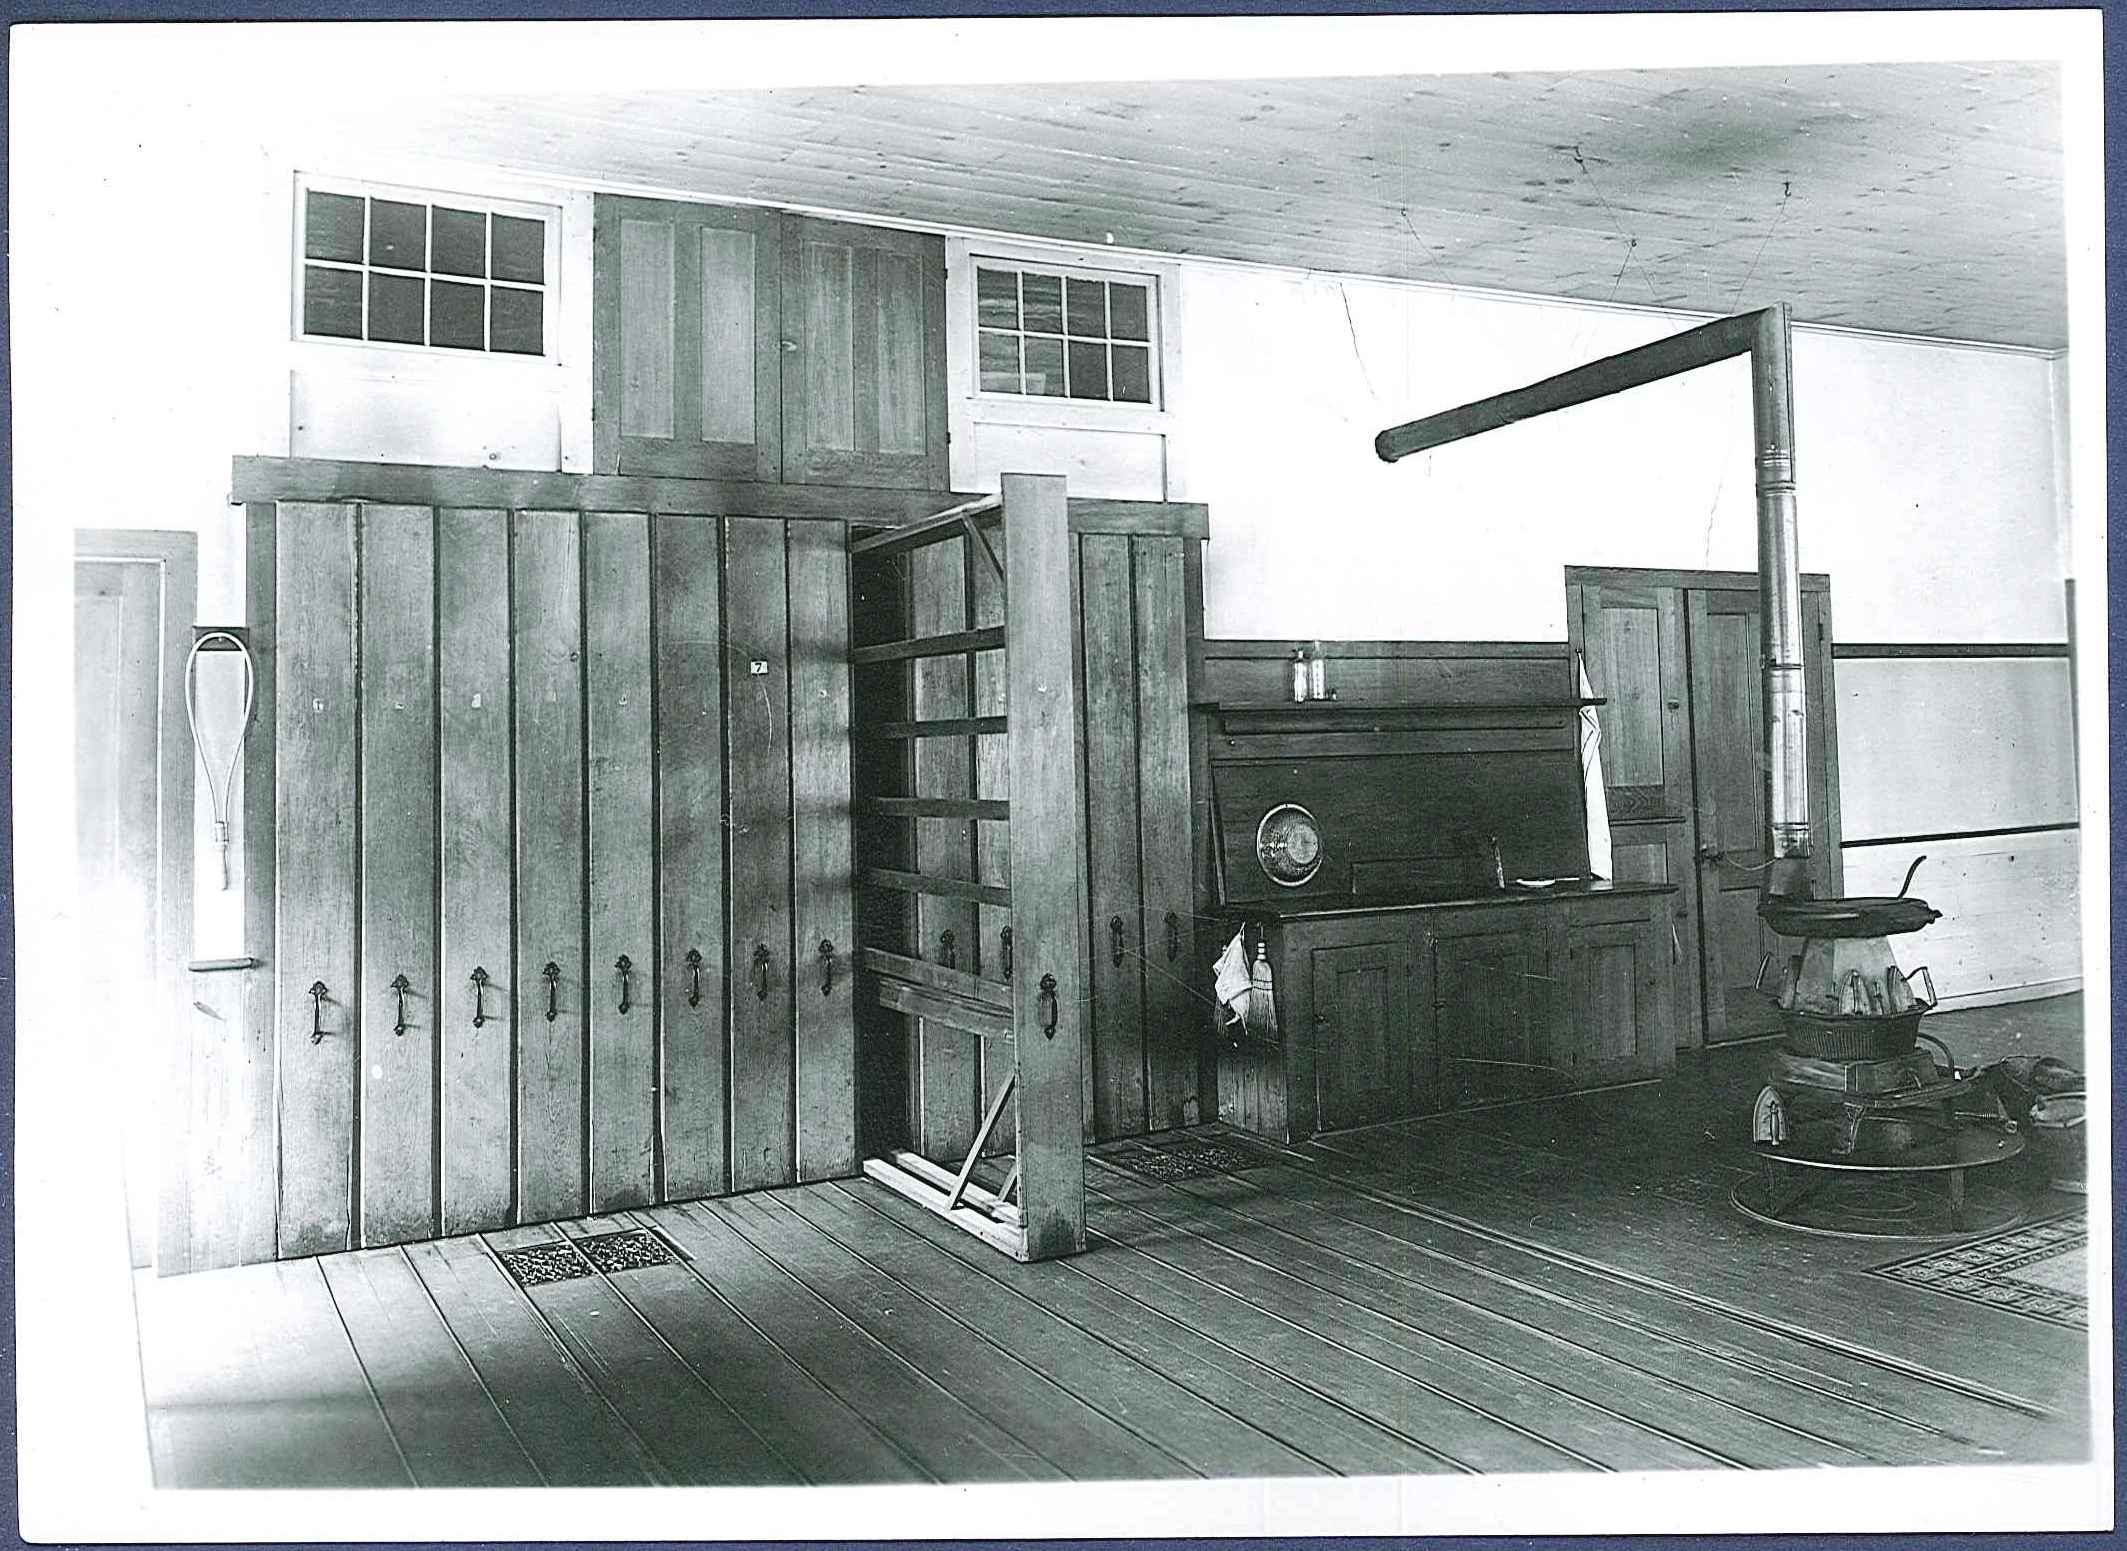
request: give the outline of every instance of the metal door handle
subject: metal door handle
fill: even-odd
[[[624,1016],[630,1011],[630,1001],[631,979],[633,967],[631,958],[625,954],[621,954],[616,961],[615,967],[619,982],[618,1012]]]
[[[546,1022],[555,1022],[558,1015],[558,986],[562,972],[557,962],[549,960],[542,968],[541,977],[547,986],[547,995]]]
[[[1111,962],[1115,967],[1119,967],[1124,963],[1125,949],[1125,923],[1122,915],[1116,915],[1111,918],[1109,925],[1111,940]]]
[[[1037,1011],[1039,1024],[1046,1038],[1053,1038],[1058,1020],[1058,982],[1053,974],[1044,974],[1038,983]]]
[[[322,1027],[322,1006],[328,995],[328,988],[322,980],[316,980],[308,989],[307,993],[313,1002],[313,1030],[310,1042],[315,1045],[321,1042],[326,1035]]]
[[[956,933],[953,929],[948,928],[941,931],[938,946],[938,963],[947,968],[955,968],[957,963]]]
[[[1014,956],[1014,929],[1008,926],[1001,929],[1000,940],[1002,978],[1007,984],[1013,979]]]
[[[489,973],[481,966],[476,966],[471,973],[470,979],[475,991],[475,1010],[472,1022],[475,1029],[483,1027],[486,1020],[484,1009],[484,992],[490,981]]]
[[[751,968],[755,983],[757,999],[765,1002],[769,996],[771,953],[766,944],[757,944],[751,959]]]
[[[835,947],[831,940],[823,938],[818,945],[817,954],[820,961],[821,977],[821,995],[826,996],[832,992],[835,955]]]
[[[390,984],[390,988],[397,996],[396,1019],[393,1032],[397,1036],[403,1036],[408,1026],[405,1002],[407,992],[413,988],[407,976],[402,972],[396,976]]]
[[[1166,955],[1170,964],[1179,958],[1181,951],[1181,921],[1177,912],[1171,910],[1165,915],[1166,937]]]
[[[705,962],[699,948],[690,948],[684,958],[690,977],[690,987],[688,1001],[689,1007],[698,1007],[701,1000],[701,972]]]
[[[1712,862],[1721,860],[1724,855],[1720,847],[1710,844],[1700,844],[1695,851],[1695,857],[1702,862]]]

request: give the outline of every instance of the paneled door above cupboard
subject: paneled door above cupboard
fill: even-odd
[[[947,486],[944,336],[944,245],[942,237],[804,218],[764,209],[598,196],[594,240],[594,458],[598,471],[894,488],[943,489]]]

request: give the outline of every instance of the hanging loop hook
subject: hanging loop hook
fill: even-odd
[[[625,954],[621,954],[616,961],[615,968],[619,982],[618,1012],[624,1016],[630,1011],[630,1001],[631,981],[633,966],[631,958]]]
[[[412,984],[406,975],[402,972],[395,977],[389,987],[396,995],[396,1019],[393,1032],[397,1036],[403,1036],[408,1026],[406,1011],[406,995],[412,988]]]
[[[703,956],[698,948],[690,948],[685,957],[685,963],[689,973],[690,981],[688,1003],[689,1007],[699,1007],[702,998],[701,983],[701,973],[704,966]]]
[[[488,972],[481,966],[476,966],[471,973],[470,979],[475,992],[475,1009],[472,1022],[475,1029],[483,1027],[487,1019],[484,1009],[484,993],[491,980]]]
[[[557,962],[550,960],[542,967],[541,976],[547,987],[547,1006],[545,1016],[549,1023],[556,1021],[558,1014],[558,987],[562,972]]]
[[[1058,1002],[1058,982],[1053,974],[1045,973],[1038,983],[1037,1007],[1039,1024],[1045,1037],[1054,1038],[1059,1013]]]
[[[821,975],[821,995],[826,996],[832,993],[835,956],[835,947],[831,940],[823,938],[818,945],[817,954],[820,961]]]
[[[772,956],[766,944],[757,944],[751,959],[751,965],[757,998],[765,1003],[770,993],[770,969]]]
[[[316,980],[308,989],[307,993],[313,1002],[313,1030],[310,1042],[315,1045],[321,1042],[326,1034],[322,1027],[322,1007],[328,995],[328,988],[322,980]]]

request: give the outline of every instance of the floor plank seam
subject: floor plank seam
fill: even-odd
[[[677,1363],[709,1400],[725,1412],[773,1458],[802,1482],[809,1482],[804,1472],[756,1428],[737,1407],[732,1406],[665,1336],[622,1286],[591,1257],[586,1254],[585,1259],[593,1268],[593,1276],[608,1289],[650,1335]]]
[[[1950,1375],[1783,1320],[1756,1314],[1720,1299],[1478,1223],[1457,1213],[1420,1203],[1398,1193],[1328,1172],[1310,1164],[1318,1174],[1363,1196],[1417,1216],[1528,1253],[1536,1257],[1624,1282],[1757,1328],[1782,1334],[1790,1338],[1964,1397],[2039,1420],[2061,1420],[2060,1413],[2041,1404]]]
[[[653,1485],[678,1485],[670,1469],[578,1360],[546,1314],[531,1298],[528,1290],[517,1283],[501,1260],[486,1233],[472,1235],[497,1273],[501,1276],[539,1325],[562,1362],[586,1394],[602,1405],[635,1450]]]
[[[993,1424],[917,1366],[895,1351],[875,1334],[847,1314],[772,1255],[736,1223],[726,1219],[726,1226],[745,1241],[769,1265],[896,1365],[914,1376],[924,1385],[935,1391],[949,1404],[966,1414],[970,1420],[986,1428],[995,1428]],[[1032,1457],[1038,1457],[1020,1438],[1004,1433]],[[703,1203],[678,1203],[682,1211],[691,1211]],[[1009,1459],[1000,1452],[999,1459]]]
[[[1156,1372],[1161,1371],[1100,1332],[1042,1304],[985,1267],[957,1255],[945,1247],[911,1234],[912,1238],[975,1272],[1132,1362]],[[1192,1388],[1171,1374],[1161,1373],[1169,1382],[1229,1419],[1335,1475],[1349,1474],[1330,1461],[1306,1452],[1303,1448],[1269,1431],[1214,1398]],[[850,1187],[851,1181],[832,1182],[843,1194],[906,1233],[907,1227],[882,1209],[876,1201]]]
[[[1284,1383],[1303,1390],[1349,1414],[1391,1433],[1429,1456],[1464,1473],[1484,1474],[1479,1468],[1410,1433],[1380,1417],[1372,1416],[1296,1375],[1266,1363],[1229,1343],[1207,1335],[1206,1339],[1262,1369]],[[1495,1417],[1477,1407],[1410,1375],[1403,1374],[1361,1354],[1348,1353],[1371,1366],[1381,1368],[1403,1382],[1408,1382],[1462,1410],[1468,1411],[1592,1469],[1607,1471],[1609,1467]],[[1082,1266],[1072,1261],[1064,1261],[1071,1269],[1163,1318],[1172,1318],[1154,1305],[1123,1288],[1094,1276]],[[1266,1311],[1257,1310],[1310,1338],[1345,1351],[1339,1343]],[[1089,1249],[1094,1240],[1113,1244],[1118,1251],[1141,1254],[1131,1246],[1088,1229]],[[1173,1320],[1182,1329],[1194,1329],[1178,1320]],[[1214,1289],[1247,1304],[1246,1299]]]
[[[368,1366],[355,1342],[330,1280],[325,1274],[320,1260],[312,1259],[307,1266],[322,1287],[331,1306],[343,1337],[362,1377],[373,1408],[390,1441],[410,1485],[417,1487],[424,1486],[413,1469],[404,1447],[385,1409]]]
[[[550,1480],[525,1444],[469,1352],[437,1302],[432,1291],[420,1274],[405,1246],[401,1245],[395,1249],[435,1314],[438,1322],[465,1363],[498,1419],[542,1487],[550,1485]]]
[[[1287,1238],[1297,1245],[1307,1245],[1339,1260],[1344,1260],[1367,1270],[1373,1270],[1409,1287],[1413,1287],[1454,1304],[1468,1308],[1479,1317],[1485,1317],[1506,1323],[1516,1330],[1520,1330],[1549,1345],[1584,1355],[1591,1360],[1619,1368],[1666,1389],[1671,1389],[1706,1403],[1757,1422],[1806,1442],[1843,1455],[1852,1455],[1857,1460],[1870,1460],[1870,1456],[1845,1445],[1834,1438],[1826,1438],[1788,1421],[1783,1421],[1778,1417],[1769,1417],[1726,1398],[1671,1377],[1651,1368],[1643,1368],[1638,1364],[1609,1351],[1603,1351],[1598,1347],[1592,1347],[1569,1336],[1563,1336],[1554,1330],[1547,1330],[1516,1315],[1510,1315],[1494,1308],[1490,1308],[1446,1289],[1425,1283],[1387,1266],[1367,1266],[1335,1245],[1326,1245],[1316,1238],[1312,1238],[1286,1230],[1275,1223],[1268,1223],[1247,1217],[1229,1208],[1222,1209],[1243,1223],[1252,1223],[1283,1238]],[[1149,1213],[1143,1213],[1148,1217],[1181,1232],[1188,1232],[1206,1244],[1246,1262],[1282,1274],[1309,1287],[1315,1287],[1331,1298],[1337,1298],[1358,1308],[1370,1308],[1370,1304],[1365,1304],[1322,1285],[1310,1277],[1305,1277],[1286,1266],[1277,1266],[1266,1260],[1259,1260],[1253,1255],[1244,1255],[1235,1249],[1203,1234],[1197,1234],[1184,1224]],[[1549,1381],[1508,1364],[1499,1364],[1511,1372],[1519,1372],[1523,1378],[1568,1396],[1572,1396],[1584,1404],[1603,1404],[1581,1396],[1553,1381]],[[1659,1436],[1667,1436],[1673,1441],[1694,1449],[1704,1449],[1704,1445],[1699,1445],[1688,1438],[1672,1434],[1634,1417],[1625,1417],[1631,1424],[1648,1432],[1654,1432]],[[1446,1344],[1483,1362],[1498,1362],[1488,1355],[1471,1347],[1467,1347],[1456,1340],[1448,1340],[1432,1331],[1424,1334],[1436,1334],[1437,1340],[1444,1340]],[[1418,1325],[1413,1325],[1375,1307],[1372,1312],[1414,1330],[1424,1330]],[[1116,1200],[1111,1196],[1106,1196],[1106,1191],[1097,1191],[1108,1200]],[[1217,1202],[1203,1202],[1208,1206],[1217,1206]],[[1192,1195],[1190,1200],[1203,1200]],[[1729,1462],[1729,1464],[1740,1464],[1740,1462]]]
[[[1441,1248],[1406,1239],[1325,1204],[1308,1199],[1303,1204],[1356,1229],[1429,1258],[1456,1265],[1484,1279],[1664,1343],[1689,1356],[1719,1363],[1759,1380],[1825,1399],[1935,1439],[1977,1447],[1974,1439],[1901,1414],[1841,1390],[1776,1371],[1744,1353],[1723,1351],[1646,1322],[1516,1277],[1498,1269],[1460,1258]],[[1223,1177],[1261,1190],[1265,1195],[1299,1202],[1304,1198],[1285,1197],[1255,1181],[1228,1174]],[[1414,1274],[1397,1273],[1401,1278],[1462,1302],[1470,1302],[1423,1281]],[[1205,1197],[1195,1197],[1241,1216],[1231,1205]],[[1311,1243],[1321,1243],[1266,1223],[1267,1227]],[[1324,1246],[1362,1264],[1347,1252]]]
[[[681,1265],[698,1284],[767,1345],[778,1353],[816,1389],[882,1442],[895,1456],[903,1461],[924,1480],[935,1483],[942,1480],[920,1461],[903,1450],[894,1438],[855,1408],[850,1406],[809,1371],[798,1358],[728,1298],[701,1272],[692,1255],[682,1256]],[[656,1208],[638,1209],[637,1215],[645,1215],[654,1210],[673,1210],[689,1204],[675,1202]]]
[[[1601,1401],[1578,1394],[1536,1374],[1333,1291],[1279,1267],[1223,1245],[1183,1225],[1169,1224],[1147,1213],[1139,1213],[1180,1232],[1212,1250],[1290,1280],[1298,1286],[1365,1314],[1384,1320],[1425,1340],[1457,1353],[1483,1367],[1510,1374],[1566,1400],[1585,1406],[1635,1431],[1666,1440],[1717,1465],[1732,1468],[1747,1468],[1744,1463],[1703,1444],[1661,1427],[1632,1418]],[[1483,1407],[1458,1397],[1458,1402],[1497,1422],[1555,1447],[1566,1447]],[[1217,1290],[1241,1297],[1261,1312],[1299,1329],[1308,1328],[1266,1309],[1238,1290],[1211,1283]],[[1392,1373],[1399,1371],[1320,1332],[1310,1333]],[[1162,1260],[1134,1244],[1129,1248],[1179,1273],[1189,1275],[1186,1268]]]
[[[1076,1393],[958,1315],[953,1310],[834,1235],[830,1229],[810,1221],[779,1200],[775,1207],[789,1214],[856,1259],[950,1319],[967,1332],[1040,1381],[1078,1402],[1162,1455],[1191,1476],[1202,1479],[1206,1474],[1127,1421],[1111,1416],[1086,1396]]]

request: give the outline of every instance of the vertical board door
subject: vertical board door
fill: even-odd
[[[1698,870],[1692,859],[1693,785],[1690,752],[1690,689],[1686,655],[1684,589],[1678,586],[1607,579],[1569,585],[1569,625],[1574,644],[1582,652],[1593,692],[1608,702],[1595,709],[1602,732],[1600,755],[1611,831],[1614,874],[1619,881],[1661,881],[1679,885],[1670,903],[1677,1026],[1696,1045],[1701,1019]]]
[[[1315,1041],[1319,1129],[1336,1130],[1405,1116],[1412,1112],[1414,1024],[1411,1015],[1412,956],[1408,942],[1397,941],[1313,950],[1311,1026],[1293,1031],[1290,1037]]]
[[[729,1186],[726,1146],[726,987],[723,714],[718,523],[705,517],[661,516],[656,519],[653,593],[655,608],[658,957],[659,1127],[664,1172],[660,1195],[667,1200],[722,1194]]]
[[[519,1221],[530,1222],[579,1215],[585,1210],[586,998],[597,985],[586,965],[585,916],[582,558],[579,516],[575,512],[523,511],[513,516],[511,571],[516,800],[516,959],[514,1008],[518,1096],[517,1179]]]
[[[436,1006],[436,1036],[441,1046],[441,1226],[446,1236],[507,1226],[512,1212],[512,1086],[516,977],[512,938],[511,664],[509,523],[500,510],[442,510],[436,514],[440,789],[441,977]]]
[[[980,1041],[958,1029],[918,1017],[911,1020],[910,1101],[914,1149],[937,1162],[957,1165],[973,1142],[982,1111]],[[919,548],[907,555],[910,577],[909,636],[955,633],[968,627],[968,555],[962,542],[947,541]],[[915,940],[908,946],[916,957],[965,969],[974,964],[981,924],[974,902],[921,894],[914,900]],[[976,821],[959,817],[928,817],[912,820],[915,870],[932,877],[964,880],[974,876]],[[964,799],[972,795],[974,771],[968,736],[939,736],[915,740],[912,755],[913,795],[926,798]],[[909,667],[914,717],[927,720],[969,717],[971,655],[918,658]]]
[[[289,503],[280,507],[275,555],[276,673],[276,1026],[278,1031],[280,1163],[277,1248],[283,1258],[346,1249],[352,1242],[355,1076],[361,1027],[361,989],[356,981],[358,895],[355,635],[356,515],[350,505]]]
[[[1141,1134],[1147,1129],[1141,900],[1139,888],[1139,781],[1134,606],[1129,537],[1089,533],[1078,538],[1084,735],[1087,869],[1092,955],[1086,1139],[1091,1140]]]
[[[1139,939],[1144,957],[1143,1016],[1147,1127],[1155,1131],[1195,1123],[1199,1119],[1200,1051],[1206,1011],[1198,985],[1194,932],[1187,570],[1183,538],[1156,537],[1132,539],[1135,607],[1140,904]]]
[[[1672,1063],[1675,1044],[1662,1008],[1657,1005],[1670,946],[1662,932],[1646,921],[1580,922],[1568,919],[1565,924],[1568,1063],[1574,1085],[1585,1086],[1658,1076]]]
[[[779,216],[770,211],[598,195],[595,201],[594,270],[594,460],[598,471],[773,481],[781,477],[781,386]]]
[[[944,246],[943,237],[786,216],[782,230],[783,339],[789,347],[782,380],[783,479],[796,483],[832,483],[894,488],[946,489]]]
[[[1691,719],[1705,1016],[1708,1041],[1749,1037],[1775,1028],[1778,1010],[1753,987],[1765,954],[1771,953],[1775,968],[1803,945],[1767,930],[1756,912],[1767,848],[1759,598],[1755,589],[1692,589],[1687,595]],[[1828,598],[1814,590],[1804,594],[1804,659],[1809,707],[1808,786],[1812,847],[1810,878],[1819,894],[1837,894],[1841,884],[1836,798],[1836,743],[1829,657]]]
[[[744,1190],[791,1182],[795,1176],[795,1072],[791,897],[792,853],[787,584],[784,523],[768,519],[730,518],[725,521],[725,687],[729,853],[730,1115],[731,1189]]]
[[[589,944],[586,1001],[589,1030],[588,1205],[596,1213],[649,1204],[656,1196],[656,989],[659,983],[654,922],[653,716],[649,518],[643,514],[594,512],[583,518],[586,647],[584,676],[587,753]]]
[[[795,522],[788,526],[790,737],[796,1075],[796,1177],[802,1181],[842,1177],[857,1173],[851,805],[851,705],[846,534],[838,522]]]
[[[432,1236],[438,1231],[435,1193],[438,1035],[437,811],[435,521],[427,507],[366,506],[361,515],[359,600],[360,896],[360,1243],[373,1246]]]

